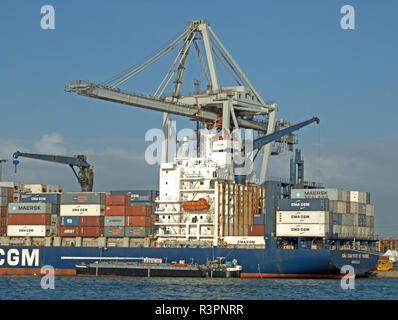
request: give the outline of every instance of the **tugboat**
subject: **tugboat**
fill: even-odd
[[[219,257],[214,261],[208,261],[206,265],[202,265],[191,263],[187,264],[184,260],[176,261],[170,263],[164,262],[159,258],[139,258],[137,262],[112,261],[100,262],[95,262],[87,264],[85,262],[75,265],[76,275],[81,276],[123,276],[146,277],[195,277],[218,278],[224,278],[239,277],[242,267],[238,264],[236,258],[232,261],[225,261],[225,258]]]

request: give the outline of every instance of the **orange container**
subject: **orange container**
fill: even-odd
[[[104,226],[104,217],[102,216],[81,216],[79,220],[79,226],[82,227],[95,227]]]
[[[11,225],[51,225],[51,215],[47,214],[9,214],[8,217],[8,224]]]
[[[253,225],[248,227],[248,236],[264,236],[265,234],[265,226],[263,225]]]
[[[85,227],[80,227],[80,230],[79,235],[82,237],[98,237],[103,236],[104,232],[104,228],[99,226],[89,226]]]
[[[127,206],[126,209],[126,215],[129,216],[143,216],[150,215],[152,212],[152,206],[140,205],[137,205],[133,206]]]
[[[126,226],[133,227],[143,227],[150,226],[151,224],[151,218],[147,216],[127,216],[126,219]]]
[[[128,207],[126,206],[114,205],[110,205],[112,206],[105,206],[105,216],[124,216],[126,215],[126,211]]]
[[[129,195],[107,195],[105,198],[105,205],[108,206],[125,206],[130,205],[131,200],[131,196]]]

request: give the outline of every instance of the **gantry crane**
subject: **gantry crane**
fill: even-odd
[[[252,129],[259,133],[269,135],[280,129],[291,125],[276,119],[277,105],[272,102],[265,102],[216,35],[208,23],[203,20],[193,20],[188,23],[186,29],[182,34],[152,57],[137,67],[110,81],[99,84],[88,81],[73,81],[65,87],[65,92],[74,92],[80,95],[119,103],[127,105],[163,112],[163,126],[164,136],[162,152],[162,162],[168,162],[168,147],[170,114],[184,116],[217,128],[224,133],[230,132],[231,129]],[[154,94],[145,96],[124,91],[119,88],[124,83],[173,50],[182,43],[182,44],[172,65],[161,82]],[[192,94],[185,95],[181,92],[187,60],[191,47],[195,50],[208,83],[206,91]],[[225,87],[220,86],[216,69],[215,57],[228,70],[237,85]],[[271,153],[271,144],[267,143],[263,145],[263,154],[259,184],[265,183],[269,157]],[[165,90],[173,77],[174,91],[169,95],[164,95]],[[298,142],[285,138],[285,143],[292,145]],[[203,55],[199,44],[203,40],[205,55]]]
[[[67,156],[49,155],[45,154],[25,153],[17,151],[13,155],[13,159],[18,159],[18,157],[23,157],[65,164],[70,166],[78,181],[81,187],[81,190],[91,192],[93,188],[94,177],[93,166],[88,163],[85,155],[79,155],[71,157]],[[19,160],[12,161],[15,166],[15,171],[18,164],[19,164]],[[79,169],[78,174],[75,170],[74,165]]]

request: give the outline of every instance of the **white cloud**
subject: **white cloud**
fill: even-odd
[[[39,141],[33,143],[34,151],[38,153],[52,154],[57,155],[64,155],[68,153],[68,149],[67,145],[64,141],[64,137],[61,135],[57,133],[53,133],[49,134],[45,134]]]

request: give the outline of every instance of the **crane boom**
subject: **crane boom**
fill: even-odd
[[[81,191],[93,191],[93,182],[94,178],[93,167],[88,163],[85,155],[79,155],[72,157],[67,156],[51,155],[46,154],[26,153],[18,151],[13,154],[13,159],[18,159],[18,157],[23,157],[40,160],[52,162],[65,164],[70,166],[78,181],[81,187]],[[73,166],[79,167],[79,171],[77,174]],[[13,161],[15,167],[19,164],[18,160]]]

